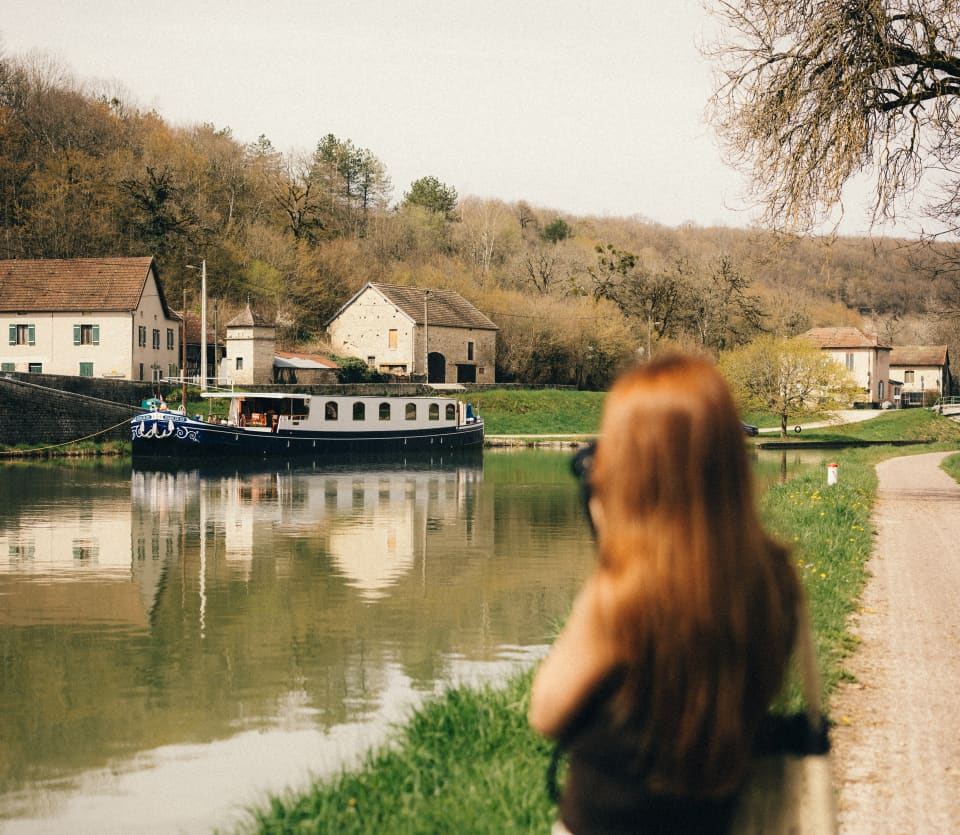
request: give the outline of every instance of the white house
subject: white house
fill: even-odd
[[[823,350],[828,352],[837,363],[848,370],[863,390],[866,401],[874,403],[893,402],[894,393],[890,381],[890,360],[891,346],[882,343],[877,335],[864,333],[854,327],[822,327],[809,330],[803,335]]]
[[[912,405],[923,406],[925,397],[936,398],[951,395],[952,391],[948,350],[946,345],[934,346],[893,346],[890,356],[890,373],[902,382],[900,406]]]
[[[497,325],[455,291],[368,283],[343,305],[327,323],[327,331],[334,351],[362,359],[378,371],[404,376],[421,375],[432,383],[491,383],[495,382],[496,339]]]
[[[55,260],[0,260],[0,371],[95,377],[109,377],[140,381],[179,375],[180,339],[180,320],[167,306],[152,257]]]

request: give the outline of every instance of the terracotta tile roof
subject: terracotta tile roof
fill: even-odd
[[[890,346],[880,340],[876,334],[865,334],[855,327],[823,327],[808,330],[804,335],[815,343],[821,348],[875,348],[883,350],[889,350]]]
[[[422,325],[424,320],[424,297],[427,299],[426,310],[428,326],[451,327],[497,330],[498,326],[462,296],[454,291],[437,289],[429,290],[411,287],[372,283],[369,286],[377,290],[414,321],[417,325]]]
[[[0,260],[0,312],[132,311],[138,308],[153,261],[151,257],[131,258],[42,259],[34,260]]]
[[[276,359],[275,364],[286,367],[303,368],[330,369],[335,369],[339,367],[336,363],[327,357],[316,355],[300,353],[275,351],[275,357]]]
[[[893,346],[890,357],[890,366],[921,367],[919,366],[939,367],[947,364],[948,345],[937,345],[935,346]]]

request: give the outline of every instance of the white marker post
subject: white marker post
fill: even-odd
[[[827,464],[827,485],[829,486],[837,484],[838,480],[838,464],[834,463]]]

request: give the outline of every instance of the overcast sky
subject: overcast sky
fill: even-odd
[[[751,218],[742,201],[746,180],[725,165],[704,113],[711,87],[711,68],[696,49],[712,23],[697,0],[290,0],[169,0],[163,3],[121,0],[7,0],[0,22],[0,47],[8,57],[37,50],[60,60],[77,79],[120,82],[140,108],[151,108],[175,126],[211,122],[245,143],[265,134],[280,151],[311,151],[328,132],[368,149],[386,165],[398,201],[416,178],[432,174],[460,194],[520,201],[575,214],[638,216],[673,227],[685,223],[747,227]],[[859,214],[844,225],[848,233],[866,228]]]

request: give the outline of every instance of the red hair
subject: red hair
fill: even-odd
[[[639,722],[642,753],[649,765],[649,788],[660,793],[722,795],[736,788],[743,775],[756,725],[780,688],[795,634],[799,584],[786,550],[768,537],[757,517],[742,424],[725,382],[710,360],[673,354],[631,369],[616,381],[605,404],[589,483],[603,519],[598,526],[599,580],[607,592],[611,632],[617,653],[629,671],[616,701],[617,716]]]

